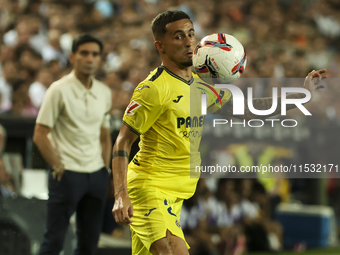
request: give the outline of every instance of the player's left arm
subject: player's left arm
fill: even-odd
[[[246,101],[244,105],[245,113],[243,116],[233,116],[233,98],[231,97],[227,103],[218,111],[215,113],[222,115],[232,117],[236,117],[244,119],[261,118],[273,116],[277,115],[281,113],[281,97],[278,97],[278,101],[276,110],[270,115],[262,116],[254,115],[250,110]],[[322,79],[327,77],[325,74],[327,70],[323,69],[317,71],[313,71],[308,74],[304,82],[303,88],[309,90],[311,94],[311,100],[313,99],[315,91],[320,88],[324,88],[324,85],[316,85],[316,82]],[[272,104],[272,96],[267,98],[257,98],[253,99],[253,107],[258,110],[266,110],[271,108]],[[294,94],[287,95],[286,99],[300,99],[305,98],[306,95],[303,93],[296,93]],[[287,110],[293,109],[297,107],[294,103],[287,105]]]
[[[108,128],[101,127],[100,140],[102,151],[102,156],[104,163],[106,167],[109,167],[110,163],[111,155],[112,143],[111,138],[110,129]]]

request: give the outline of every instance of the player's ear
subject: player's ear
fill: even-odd
[[[162,41],[158,40],[154,42],[154,44],[156,48],[160,53],[164,53],[165,52],[163,46]]]

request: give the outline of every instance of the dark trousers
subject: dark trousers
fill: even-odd
[[[69,220],[72,214],[76,211],[77,232],[76,230],[77,240],[77,245],[74,255],[90,255],[95,254],[102,224],[103,209],[106,201],[108,178],[108,172],[105,167],[93,173],[79,173],[65,170],[60,182],[54,179],[50,170],[49,177],[49,196],[47,214],[47,224],[43,242],[40,251],[40,255],[58,255],[63,248],[64,238],[69,224]]]

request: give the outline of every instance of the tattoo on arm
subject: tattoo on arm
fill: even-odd
[[[120,150],[116,151],[112,154],[112,158],[119,157],[119,156],[129,158],[129,154],[125,151],[123,150]]]
[[[123,188],[119,190],[114,192],[114,194],[116,197],[119,193],[124,192],[125,192],[125,190],[127,189]]]
[[[272,104],[272,98],[256,98],[258,99],[253,99],[252,104],[253,102],[253,107],[258,110],[266,110],[271,108]],[[250,111],[250,110],[247,103],[245,101],[245,112],[244,117],[247,118],[252,118],[256,116]],[[276,110],[273,114],[266,116],[267,117],[278,114],[276,113],[277,111],[280,112],[281,110],[281,98],[278,98],[278,106]]]
[[[276,110],[271,114],[266,116],[257,116],[250,112],[247,101],[243,102],[245,103],[245,114],[242,116],[234,116],[233,113],[233,98],[231,97],[227,103],[218,111],[215,113],[222,115],[232,117],[245,118],[245,119],[249,118],[253,118],[257,117],[257,118],[274,116],[280,114],[281,112],[281,97],[278,97],[278,101]],[[271,108],[272,106],[272,99],[273,98],[270,97],[266,98],[257,98],[253,99],[253,107],[258,110],[267,110]],[[287,96],[287,99],[298,99],[305,98],[305,94],[301,93],[297,93],[295,94],[291,94]],[[296,104],[288,104],[286,110],[290,110],[296,108]]]
[[[269,98],[263,98],[253,99],[253,105],[255,109],[260,110],[267,110],[271,108],[272,106],[272,99],[271,97]],[[281,113],[281,108],[282,110],[281,103],[281,97],[278,97],[277,107],[275,111],[271,114],[263,117],[268,117],[277,115]],[[297,94],[293,94],[287,95],[287,99],[299,99],[304,98],[307,96],[305,94],[301,93],[295,93]],[[250,112],[249,107],[248,109],[248,104],[245,103],[245,113],[244,117],[246,118],[250,118],[259,117]],[[288,104],[286,108],[287,111],[293,109],[297,107],[295,104]]]

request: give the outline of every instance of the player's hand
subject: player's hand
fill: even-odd
[[[131,217],[133,216],[133,207],[128,195],[126,191],[125,193],[116,195],[115,200],[115,202],[112,211],[114,217],[116,222],[120,224],[129,225],[132,223]]]
[[[63,165],[58,166],[60,167],[53,167],[52,175],[55,180],[56,178],[59,183],[61,180],[65,170]]]
[[[60,182],[64,173],[65,169],[60,170],[57,174],[57,180]]]
[[[314,95],[314,91],[318,89],[326,87],[323,85],[316,85],[317,81],[321,81],[323,78],[327,78],[326,74],[325,76],[326,71],[327,70],[323,69],[315,71],[315,70],[312,71],[306,76],[304,84],[304,88],[309,90],[311,94],[311,99],[313,99]]]

